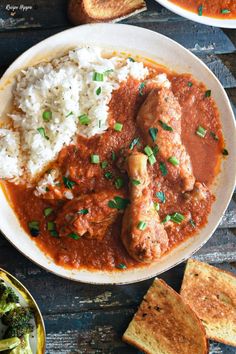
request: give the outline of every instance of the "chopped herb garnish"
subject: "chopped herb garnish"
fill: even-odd
[[[173,131],[173,128],[172,127],[168,125],[164,122],[160,120],[159,121],[159,122],[162,128],[167,131]]]
[[[66,115],[66,118],[70,116],[71,115],[73,115],[73,112],[72,111],[70,112]]]
[[[198,8],[198,15],[201,16],[202,16],[203,12],[203,5],[200,5]]]
[[[130,202],[129,199],[125,199],[121,197],[117,196],[116,197],[115,195],[114,200],[109,200],[108,202],[108,206],[111,208],[120,210],[124,210]]]
[[[85,215],[89,213],[88,209],[82,209],[78,211],[77,210],[77,214]]]
[[[37,130],[41,136],[48,140],[49,140],[49,137],[46,135],[45,130],[43,127],[39,127],[41,128],[37,128]]]
[[[44,111],[42,115],[43,119],[45,122],[49,122],[52,118],[52,112],[50,111]]]
[[[39,235],[39,221],[30,221],[29,223],[28,221],[28,225],[30,232],[31,236],[36,237]]]
[[[139,95],[142,96],[143,96],[143,91],[146,84],[144,83],[146,82],[142,82],[139,86],[139,87],[138,91],[139,89]]]
[[[73,233],[68,234],[67,237],[69,237],[75,240],[81,239],[80,238],[78,235],[78,234],[71,232]]]
[[[50,215],[53,211],[53,208],[49,207],[48,207],[44,209],[44,214],[46,217]]]
[[[108,162],[107,161],[103,161],[102,163],[101,161],[101,168],[104,169],[108,166]]]
[[[156,202],[152,203],[154,204],[154,209],[157,211],[161,210],[160,209],[160,204]]]
[[[224,148],[222,151],[222,153],[224,156],[228,156],[229,154],[228,150]]]
[[[115,161],[116,159],[116,155],[114,151],[112,151],[111,155],[112,161]]]
[[[123,270],[127,268],[127,266],[125,264],[121,263],[117,265],[116,268],[121,269]]]
[[[218,141],[219,139],[219,138],[215,133],[211,131],[210,134],[215,141]]]
[[[84,115],[80,115],[79,118],[78,116],[80,124],[83,125],[89,125],[87,124],[91,123],[91,119],[89,118],[87,114],[82,114]]]
[[[117,121],[114,125],[114,130],[118,132],[121,132],[123,128],[123,124],[118,122]]]
[[[124,180],[120,177],[119,177],[115,179],[115,186],[117,190],[118,188],[118,190],[124,186]]]
[[[51,236],[57,238],[59,237],[59,235],[57,231],[55,230],[51,230],[50,233]]]
[[[63,182],[65,187],[69,189],[70,189],[74,188],[72,187],[77,183],[64,176],[63,177]]]
[[[147,225],[147,223],[143,221],[139,221],[138,225],[137,226],[138,229],[142,231],[145,230],[145,229]]]
[[[169,173],[168,172],[167,168],[165,164],[166,163],[160,162],[159,166],[162,174],[164,176],[165,176]]]
[[[135,61],[132,57],[128,57],[127,59],[132,62],[136,62]]]
[[[153,152],[154,156],[156,156],[159,150],[159,148],[156,144],[153,148]]]
[[[132,150],[133,150],[133,149],[138,143],[140,138],[138,137],[139,138],[134,138],[130,144],[129,149]]]
[[[93,81],[97,81],[100,82],[104,81],[104,74],[96,72],[94,72],[93,75]]]
[[[104,176],[107,180],[108,178],[108,180],[113,178],[113,177],[112,173],[108,171],[108,172],[105,173]]]
[[[211,90],[207,90],[206,92],[205,90],[205,97],[210,97],[211,95]]]
[[[96,91],[96,95],[100,95],[102,90],[101,87],[98,87]]]
[[[56,229],[56,225],[55,222],[49,221],[47,224],[47,230],[50,231],[55,230]]]
[[[93,154],[90,156],[90,160],[92,164],[99,164],[100,163],[100,159],[99,155]]]
[[[110,70],[106,70],[104,73],[104,75],[108,76],[110,74],[115,71],[112,69],[108,69]]]
[[[131,181],[134,186],[140,185],[141,183],[141,182],[135,179],[132,179]]]
[[[179,165],[179,161],[175,156],[171,156],[168,160],[168,162],[169,162],[174,166],[178,166]]]
[[[193,219],[190,219],[189,222],[192,227],[195,228],[196,226],[195,221],[194,223]]]
[[[181,214],[177,212],[171,215],[171,220],[176,223],[179,224],[185,219],[184,215]]]
[[[165,197],[165,193],[161,191],[160,191],[156,193],[157,198],[163,203],[165,203],[166,199]]]
[[[149,157],[149,156],[153,155],[153,151],[151,147],[150,146],[146,146],[144,149],[145,154]]]
[[[150,128],[149,131],[149,133],[154,143],[156,140],[156,138],[158,130],[157,128]]]
[[[167,215],[166,216],[163,220],[162,223],[165,223],[171,220],[171,216],[169,214]]]
[[[156,163],[156,159],[154,155],[154,154],[148,157],[148,162],[149,160],[150,165],[154,165],[152,164]]]
[[[187,82],[188,87],[192,87],[193,85],[193,83],[189,81],[188,84]]]
[[[201,137],[204,138],[206,136],[207,130],[201,126],[199,125],[196,131],[196,134]]]
[[[231,11],[230,10],[225,8],[226,9],[222,9],[221,12],[223,14],[229,14]]]

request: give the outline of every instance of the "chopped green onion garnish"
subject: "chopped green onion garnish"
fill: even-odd
[[[78,117],[79,119],[80,124],[83,125],[89,125],[87,124],[91,123],[91,119],[89,118],[87,114],[84,114]]]
[[[160,162],[159,166],[162,174],[164,176],[165,176],[169,173],[168,172],[167,168],[165,164],[166,163]]]
[[[105,76],[106,74],[106,76],[115,71],[112,69],[108,69],[110,70],[106,70],[104,73]]]
[[[136,62],[135,61],[132,57],[128,57],[127,59],[132,62]]]
[[[201,137],[204,138],[206,136],[207,130],[201,126],[199,125],[196,131],[196,134]]]
[[[50,233],[51,236],[57,238],[59,237],[59,235],[57,231],[55,230],[51,230]]]
[[[100,159],[99,155],[92,154],[90,157],[91,163],[94,164],[99,164],[100,163]]]
[[[171,220],[176,223],[180,224],[185,218],[184,215],[181,214],[177,212],[171,215]]]
[[[135,179],[133,179],[131,180],[132,184],[136,186],[141,184],[141,182]]]
[[[64,186],[69,189],[72,189],[73,187],[76,183],[77,182],[72,181],[68,178],[64,176],[63,179]]]
[[[44,111],[42,115],[43,119],[45,122],[49,122],[52,118],[52,112],[50,111]]]
[[[94,72],[93,75],[93,81],[100,81],[100,82],[104,81],[104,74],[96,72]]]
[[[150,146],[146,146],[144,149],[145,154],[149,157],[149,156],[153,155],[153,151],[151,147]]]
[[[229,14],[231,11],[228,9],[222,9],[221,12],[223,14]]]
[[[101,164],[101,168],[104,169],[108,166],[108,162],[107,161],[103,161]]]
[[[140,138],[138,137],[139,138],[134,138],[132,142],[130,144],[129,149],[132,150],[133,150],[133,149],[138,143]]]
[[[193,85],[193,83],[189,81],[188,84],[187,82],[188,87],[192,87]]]
[[[55,222],[49,221],[47,224],[47,230],[50,231],[55,230],[56,229],[56,225]]]
[[[112,151],[111,155],[112,161],[115,161],[116,159],[116,155],[114,151]]]
[[[32,222],[28,222],[28,226],[30,231],[31,236],[36,237],[39,235],[39,221],[30,221]]]
[[[48,140],[50,139],[48,138],[50,137],[46,136],[45,129],[42,127],[38,128],[37,129],[37,130],[41,136]]]
[[[159,192],[157,192],[156,195],[159,200],[163,203],[165,203],[166,199],[165,197],[165,193],[161,191]]]
[[[89,210],[88,212],[88,209],[82,209],[78,211],[77,214],[85,215],[88,214]]]
[[[168,163],[169,161],[172,165],[177,166],[179,165],[179,161],[175,156],[172,156],[168,159]]]
[[[119,177],[115,179],[115,185],[116,189],[119,189],[123,187],[124,185],[124,180],[121,178]]]
[[[162,128],[167,131],[173,131],[173,128],[168,125],[164,122],[160,120],[159,121],[159,122]]]
[[[125,209],[130,202],[129,199],[125,199],[121,197],[117,196],[116,197],[115,195],[114,200],[109,200],[108,202],[108,206],[111,208],[121,210]]]
[[[66,115],[66,118],[70,116],[71,115],[73,115],[73,112],[72,111],[70,112]]]
[[[156,163],[156,159],[154,155],[155,154],[148,156],[148,160],[151,166],[152,165],[155,163]]]
[[[75,233],[71,233],[66,236],[69,237],[75,240],[77,240],[81,238]]]
[[[198,8],[198,15],[201,16],[202,16],[203,12],[203,5],[200,5]]]
[[[192,227],[195,228],[196,226],[195,221],[194,223],[193,219],[190,219],[189,222]]]
[[[228,156],[229,154],[228,150],[224,148],[222,151],[222,153],[224,156]]]
[[[127,268],[127,266],[125,264],[121,263],[117,265],[116,268],[121,269],[122,269],[122,270]]]
[[[156,144],[153,148],[153,152],[154,156],[156,156],[159,150],[159,148]]]
[[[112,173],[108,171],[108,172],[105,173],[104,176],[107,180],[108,178],[108,180],[113,178],[113,177]]]
[[[117,121],[114,125],[114,130],[118,132],[121,132],[123,128],[123,124],[122,124],[118,122]]]
[[[156,140],[156,138],[158,130],[157,128],[150,128],[149,131],[149,133],[154,143]]]
[[[46,217],[50,215],[53,211],[53,208],[49,207],[48,207],[44,209],[44,214]]]
[[[207,90],[206,92],[205,90],[205,97],[210,97],[211,95],[211,90]]]
[[[98,87],[96,91],[96,95],[100,95],[101,93],[101,89],[102,91],[101,87]]]
[[[171,216],[169,215],[165,215],[167,216],[163,219],[162,223],[165,223],[171,220]]]
[[[143,221],[139,221],[138,225],[137,226],[138,229],[142,231],[145,230],[145,229],[147,225],[147,223]]]
[[[156,202],[152,203],[154,204],[154,209],[157,211],[161,210],[160,209],[160,204]]]
[[[99,120],[99,124],[98,125],[100,129],[101,127],[101,120]]]
[[[211,130],[210,134],[214,140],[218,141],[219,139],[217,135],[213,132]]]
[[[139,95],[142,96],[143,96],[143,91],[146,84],[144,83],[146,82],[142,82],[139,86],[139,87],[138,91],[139,89]]]

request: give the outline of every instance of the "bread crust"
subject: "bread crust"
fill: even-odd
[[[116,22],[133,15],[146,10],[147,9],[144,0],[138,0],[141,2],[136,7],[130,8],[123,6],[120,7],[119,11],[114,11],[113,15],[107,16],[100,18],[99,15],[99,11],[93,14],[91,10],[90,14],[88,10],[88,5],[86,6],[87,1],[95,4],[99,8],[99,4],[97,4],[97,0],[70,0],[68,7],[68,16],[71,22],[76,25],[81,24],[91,23],[106,22]],[[122,4],[123,0],[107,0],[107,4],[109,1],[111,4],[111,9],[113,4],[119,2]]]

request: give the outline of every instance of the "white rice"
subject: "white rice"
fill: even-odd
[[[6,129],[0,129],[0,177],[3,179],[11,179],[18,175],[22,173],[21,167],[19,161],[19,133]]]

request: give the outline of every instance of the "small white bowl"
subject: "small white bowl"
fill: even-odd
[[[218,18],[211,17],[207,16],[199,16],[198,14],[188,10],[168,0],[154,0],[157,2],[162,5],[162,6],[179,15],[193,21],[203,24],[211,26],[219,27],[224,28],[231,28],[235,29],[236,27],[236,19]]]
[[[26,256],[40,266],[60,276],[77,281],[100,284],[111,283],[122,284],[140,281],[152,277],[169,269],[188,258],[205,244],[217,227],[229,203],[235,186],[236,166],[235,152],[236,148],[236,133],[234,117],[228,98],[223,88],[218,80],[202,61],[180,45],[168,38],[155,32],[138,27],[119,24],[93,24],[73,28],[55,35],[41,42],[25,52],[10,66],[0,81],[0,118],[7,108],[12,96],[11,91],[14,80],[14,75],[22,68],[36,63],[43,59],[61,54],[67,49],[82,45],[95,45],[114,50],[123,51],[147,57],[180,73],[191,73],[198,80],[204,82],[211,91],[216,102],[220,113],[226,145],[230,155],[223,163],[222,170],[218,177],[214,192],[217,197],[206,225],[199,234],[189,239],[177,247],[158,262],[144,267],[131,270],[109,272],[105,271],[69,270],[57,265],[43,253],[21,227],[1,188],[0,191],[0,228],[10,242]]]

